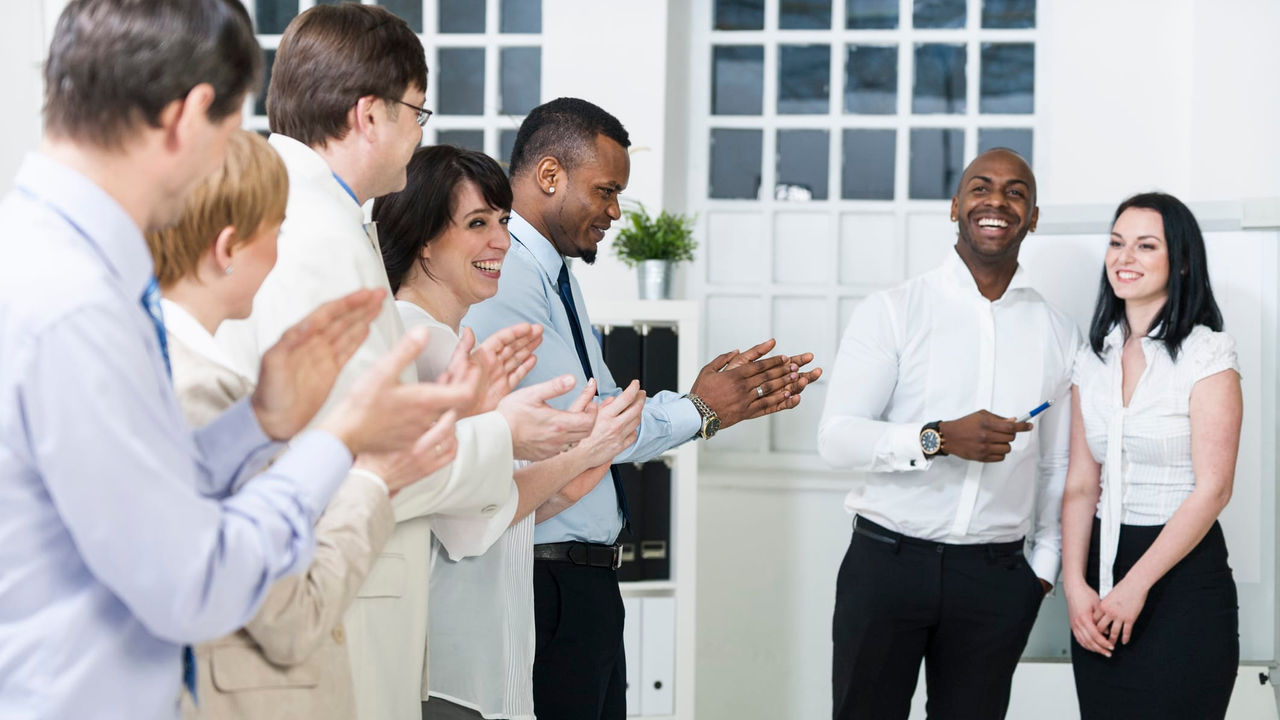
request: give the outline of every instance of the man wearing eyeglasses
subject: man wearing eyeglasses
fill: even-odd
[[[250,319],[220,330],[217,342],[247,370],[283,331],[318,303],[356,288],[386,288],[388,294],[364,344],[345,366],[335,386],[341,388],[405,333],[389,291],[375,226],[365,223],[362,207],[368,200],[404,189],[407,165],[431,113],[424,107],[428,73],[422,43],[404,21],[379,6],[345,3],[317,6],[297,16],[284,31],[276,53],[267,99],[271,146],[284,158],[290,183],[286,217],[279,234],[277,263],[258,293]],[[235,670],[239,692],[258,696],[274,692],[281,702],[307,692],[309,708],[323,707],[322,717],[347,717],[353,694],[356,717],[369,720],[420,720],[426,650],[428,583],[433,524],[442,515],[504,528],[514,514],[513,458],[541,460],[530,448],[537,434],[555,426],[559,448],[586,436],[595,420],[593,414],[556,411],[540,401],[458,420],[456,460],[388,502],[385,494],[327,508],[350,519],[346,533],[334,538],[328,564],[308,571],[314,578],[285,601],[276,617],[255,619],[255,627],[275,622],[278,637],[298,636],[287,658]],[[509,329],[504,340],[479,346],[475,356],[527,357],[542,336],[526,323]],[[510,362],[482,362],[493,387],[509,388]],[[395,529],[384,547],[373,541],[375,518],[394,514]],[[468,370],[471,358],[463,349],[451,370]],[[479,538],[460,554],[484,552]],[[236,680],[219,685],[223,691],[237,692]],[[352,476],[348,481],[381,482]],[[214,682],[219,683],[215,657]]]

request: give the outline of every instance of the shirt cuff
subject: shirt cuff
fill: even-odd
[[[663,403],[662,408],[667,416],[667,421],[671,430],[670,438],[692,439],[700,431],[702,424],[702,417],[693,402],[685,397],[681,397],[679,402]]]
[[[1060,553],[1052,549],[1036,546],[1031,551],[1028,561],[1036,576],[1056,587],[1061,563]]]
[[[920,443],[920,433],[924,423],[916,424],[896,424],[884,434],[882,441],[885,445],[885,452],[879,454],[888,459],[892,470],[900,471],[927,470],[931,465],[932,459],[926,457]]]
[[[386,496],[390,496],[389,489],[385,481],[382,477],[371,471],[365,469],[352,467],[348,472],[348,476],[361,478],[380,488]]]
[[[292,480],[296,485],[300,498],[311,513],[313,523],[322,514],[332,496],[349,473],[353,459],[345,444],[329,433],[322,431],[307,431],[295,438],[290,447],[272,467],[271,472]]]

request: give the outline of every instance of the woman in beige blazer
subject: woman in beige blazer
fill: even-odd
[[[450,411],[411,450],[394,456],[360,457],[317,524],[315,557],[306,573],[281,580],[270,590],[262,607],[241,631],[196,648],[197,699],[184,695],[185,718],[351,719],[356,713],[342,617],[395,527],[390,498],[403,488],[454,460],[454,411]],[[288,180],[280,157],[255,133],[239,132],[230,139],[225,166],[196,193],[179,225],[148,237],[160,286],[175,390],[189,423],[203,426],[254,389],[253,383],[231,363],[212,337],[222,320],[248,315],[257,288],[274,264],[276,237],[284,212]]]

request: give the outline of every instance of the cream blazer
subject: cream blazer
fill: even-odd
[[[198,706],[184,693],[182,708],[185,720],[228,718],[251,720],[346,720],[356,715],[342,617],[395,525],[386,489],[366,477],[354,475],[344,480],[317,524],[315,554],[307,572],[282,579],[270,589],[260,609],[242,630],[196,647]],[[225,364],[212,338],[181,308],[166,301],[164,305],[175,391],[186,418],[193,427],[203,426],[253,390],[252,382]],[[317,687],[334,688],[341,692],[317,692]]]
[[[454,463],[398,493],[393,503],[396,528],[344,618],[358,717],[364,720],[420,720],[425,673],[432,516],[501,518],[501,513],[514,513],[511,434],[503,417],[489,412],[457,423],[458,452]],[[278,339],[284,331],[320,304],[360,288],[385,288],[388,294],[381,312],[371,325],[369,336],[343,370],[322,414],[376,361],[392,348],[404,331],[390,292],[374,227],[365,224],[363,211],[337,181],[327,163],[311,148],[277,133],[268,140],[285,161],[290,181],[286,218],[279,235],[277,264],[261,286],[249,320],[224,323],[216,338],[244,372],[254,372],[262,352]],[[410,365],[401,380],[416,381],[416,371]],[[337,693],[332,689],[318,686],[317,693]]]

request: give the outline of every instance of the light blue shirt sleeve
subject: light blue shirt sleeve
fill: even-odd
[[[252,616],[268,587],[279,577],[307,566],[314,546],[313,525],[350,467],[350,453],[335,437],[319,432],[305,434],[269,469],[220,502],[199,496],[194,488],[223,486],[244,469],[244,458],[269,443],[244,402],[202,432],[198,444],[187,429],[171,424],[173,399],[164,379],[147,370],[152,363],[133,328],[115,313],[90,307],[69,315],[33,339],[25,380],[19,384],[31,457],[55,510],[90,574],[113,593],[152,634],[176,644],[209,640],[239,627]]]
[[[558,274],[560,258],[550,244],[513,216],[511,228],[516,237],[504,262],[497,295],[472,307],[461,323],[473,329],[479,341],[501,329],[522,321],[544,325],[543,341],[535,353],[539,360],[521,385],[526,386],[571,373],[576,379],[576,389],[580,391],[585,380],[565,308],[549,275],[552,266]],[[636,442],[614,459],[614,463],[643,462],[693,438],[702,421],[692,402],[675,393],[663,391],[646,401]],[[623,526],[613,483],[605,479],[573,506],[535,527],[535,543],[575,540],[611,544]],[[599,342],[595,339],[579,288],[571,273],[571,283],[588,353],[601,398],[621,393],[602,358]],[[569,406],[578,393],[573,391],[549,401],[553,406],[563,409]]]

